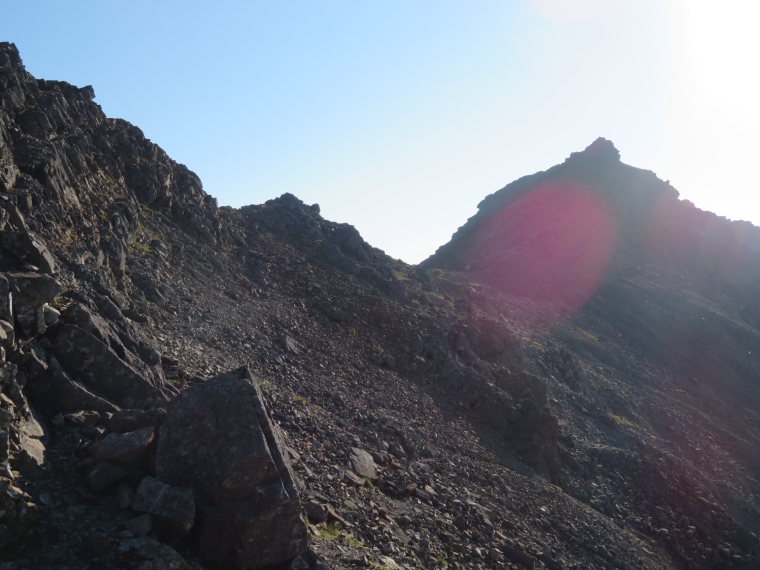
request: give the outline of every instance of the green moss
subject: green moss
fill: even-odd
[[[368,477],[363,477],[361,478],[365,481],[366,487],[371,493],[377,493],[377,494],[381,493],[381,492],[378,486]]]
[[[153,252],[152,248],[151,248],[146,244],[139,242],[133,242],[132,245],[133,248],[144,253],[148,254]]]
[[[624,417],[609,413],[608,412],[607,417],[611,418],[616,424],[623,425],[631,427],[637,427],[637,424],[630,420]]]

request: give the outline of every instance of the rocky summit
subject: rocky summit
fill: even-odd
[[[240,209],[220,208],[191,171],[171,159],[134,125],[104,116],[90,88],[34,78],[26,72],[14,45],[0,42],[0,569],[412,569],[629,569],[760,568],[760,228],[700,211],[652,173],[625,165],[612,143],[601,138],[557,167],[515,181],[487,198],[447,244],[419,266],[409,266],[368,245],[351,225],[332,223],[291,194]]]

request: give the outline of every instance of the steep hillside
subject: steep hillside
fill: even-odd
[[[561,165],[514,182],[480,202],[479,211],[421,267],[451,269],[523,303],[518,315],[547,329],[567,360],[562,367],[547,371],[563,433],[573,439],[576,454],[616,461],[623,473],[639,473],[633,489],[611,484],[612,496],[625,497],[634,491],[648,497],[676,528],[665,526],[668,538],[698,535],[709,518],[698,505],[708,496],[739,526],[734,536],[745,534],[748,546],[760,528],[757,491],[760,384],[758,376],[758,322],[754,312],[760,290],[760,230],[746,222],[731,222],[678,199],[678,192],[650,172],[624,165],[611,142],[599,138],[583,152],[575,153]],[[687,552],[699,547],[680,543]],[[586,475],[588,464],[575,474]]]
[[[621,164],[612,145],[601,140],[556,168],[518,181],[483,201],[479,214],[420,268],[402,264],[367,244],[352,226],[330,222],[291,194],[237,210],[218,207],[193,173],[170,159],[133,125],[103,116],[91,88],[35,79],[25,71],[14,45],[0,43],[0,434],[0,560],[5,568],[553,568],[674,568],[757,567],[760,500],[757,491],[758,388],[755,380],[757,229],[720,220],[678,201],[676,193],[652,174]]]

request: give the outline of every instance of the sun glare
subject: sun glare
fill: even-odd
[[[562,0],[530,0],[531,6],[544,16],[551,19],[560,21],[575,22],[593,21],[602,18],[607,15],[615,8],[621,5],[621,0],[578,0],[574,1]]]
[[[760,84],[754,71],[760,47],[760,37],[753,28],[760,19],[760,3],[736,0],[718,3],[688,0],[671,0],[669,4],[671,29],[669,80],[667,99],[665,144],[658,170],[672,180],[681,193],[701,207],[735,219],[749,219],[760,224],[760,208],[750,199],[759,189],[754,176],[748,176],[748,165],[754,164],[760,151],[760,142],[757,133],[760,128]]]

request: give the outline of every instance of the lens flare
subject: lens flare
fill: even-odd
[[[533,316],[545,322],[568,316],[581,308],[598,287],[603,277],[614,246],[615,226],[612,215],[599,193],[590,187],[576,183],[554,181],[539,185],[499,209],[482,225],[471,241],[468,258],[470,270],[491,286],[527,301]]]

